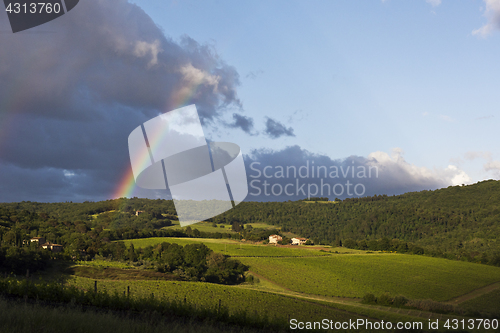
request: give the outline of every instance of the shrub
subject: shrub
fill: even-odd
[[[247,275],[245,279],[245,281],[249,283],[254,284],[255,280],[254,282],[254,276],[252,275]]]
[[[392,304],[392,299],[388,293],[385,293],[381,295],[377,298],[377,304],[382,305],[388,306]]]
[[[401,307],[405,305],[408,301],[408,299],[403,296],[396,296],[393,301],[393,305],[399,307]]]
[[[453,306],[449,304],[445,304],[437,302],[430,300],[409,300],[406,304],[406,306],[416,308],[420,310],[433,312],[440,313],[449,313],[454,312],[454,308]]]
[[[376,298],[374,294],[369,293],[365,295],[364,294],[362,301],[362,303],[369,304],[375,304],[376,302]]]

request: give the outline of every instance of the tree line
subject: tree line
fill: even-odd
[[[114,240],[160,236],[226,238],[260,240],[267,238],[270,233],[289,232],[311,239],[315,244],[337,245],[349,243],[349,239],[355,241],[357,247],[385,239],[394,240],[422,248],[425,254],[455,259],[494,264],[500,261],[500,245],[497,241],[500,236],[500,206],[497,201],[500,196],[500,181],[490,180],[467,186],[452,186],[443,189],[408,193],[396,196],[378,195],[361,198],[353,198],[324,203],[326,198],[314,198],[314,203],[300,201],[278,202],[243,202],[234,208],[209,220],[213,223],[231,225],[236,234],[215,230],[209,233],[198,231],[194,225],[182,231],[161,229],[176,220],[175,208],[171,200],[152,200],[136,198],[123,198],[98,202],[70,203],[43,203],[25,202],[0,204],[0,238],[3,245],[21,244],[24,239],[35,236],[44,236],[49,241],[62,244],[77,255],[78,250],[85,249],[87,254],[95,254],[100,245]],[[276,230],[252,230],[246,225],[258,222],[274,225]],[[145,212],[136,216],[137,210]]]

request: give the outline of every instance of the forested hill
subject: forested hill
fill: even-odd
[[[409,241],[435,251],[456,253],[465,252],[474,255],[485,253],[492,254],[500,250],[500,210],[500,181],[490,180],[467,186],[457,186],[431,191],[414,192],[396,196],[377,196],[354,199],[347,199],[339,203],[308,203],[302,202],[268,203],[245,202],[215,219],[218,220],[253,222],[262,221],[282,227],[282,231],[291,231],[302,236],[314,239],[316,243],[320,242],[330,244],[348,239],[361,240],[388,238]]]
[[[314,203],[302,201],[286,202],[243,202],[234,209],[212,219],[213,222],[230,224],[256,222],[262,222],[280,227],[283,232],[290,231],[298,235],[312,239],[315,243],[335,245],[350,240],[398,239],[424,247],[427,253],[452,253],[455,257],[500,256],[500,194],[500,181],[489,180],[472,185],[450,187],[434,191],[413,192],[397,196],[378,196],[344,200],[340,202],[319,202]],[[28,202],[0,204],[0,237],[4,243],[28,238],[36,235],[45,237],[53,242],[60,242],[64,245],[72,243],[79,239],[86,243],[97,242],[103,239],[116,239],[136,237],[146,237],[176,219],[173,201],[122,198],[109,201],[76,203],[40,203]],[[143,210],[143,214],[136,216],[135,210]]]

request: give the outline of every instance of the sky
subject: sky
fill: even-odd
[[[33,201],[94,201],[125,197],[170,198],[170,192],[137,188],[131,175],[127,138],[133,129],[160,114],[194,103],[197,107],[207,140],[238,143],[244,156],[250,192],[246,201],[294,200],[309,196],[346,197],[428,190],[500,178],[499,124],[500,50],[500,0],[337,1],[315,0],[308,1],[150,0],[82,0],[71,12],[36,28],[13,34],[2,4],[0,14],[0,202]],[[313,167],[323,166],[328,173],[313,172]],[[303,174],[292,174],[302,168]]]

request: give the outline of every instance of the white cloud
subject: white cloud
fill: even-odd
[[[488,161],[492,160],[491,159],[491,152],[485,151],[486,152],[480,151],[469,151],[465,153],[464,157],[468,160],[473,160],[478,158],[482,158]]]
[[[404,157],[402,155],[405,153],[399,148],[394,148],[391,155],[384,152],[379,151],[368,154],[368,160],[370,160],[370,164],[377,167],[385,169],[389,168],[392,169],[398,168],[400,171],[404,171],[405,175],[409,176],[415,180],[420,179],[433,178],[432,172],[424,167],[418,167],[405,161]]]
[[[199,69],[195,67],[191,64],[181,67],[180,72],[182,73],[184,82],[190,87],[197,86],[202,84],[212,86],[214,92],[217,92],[218,85],[221,78],[217,75],[213,75],[205,71]]]
[[[451,181],[451,185],[455,185],[468,184],[472,183],[472,179],[467,175],[465,171],[459,169],[457,166],[453,165],[449,165],[445,170],[444,175]]]
[[[144,41],[137,41],[135,45],[134,51],[134,55],[138,57],[144,57],[150,54],[151,58],[151,59],[148,64],[148,68],[152,67],[158,63],[158,54],[163,51],[162,50],[160,46],[160,41],[156,39],[153,43],[149,43]]]
[[[489,172],[492,172],[497,179],[500,178],[500,161],[491,161],[484,164],[484,169]]]
[[[426,0],[426,2],[430,4],[434,7],[436,7],[440,5],[441,4],[441,0]]]
[[[490,34],[494,29],[500,29],[500,0],[484,0],[485,4],[485,10],[484,15],[487,19],[487,23],[480,28],[472,31],[472,34],[483,37],[483,38]]]
[[[75,173],[73,171],[67,170],[63,170],[63,173],[65,177],[71,177],[75,176]]]
[[[433,184],[440,184],[444,186],[466,184],[472,183],[472,179],[462,170],[458,167],[454,165],[449,165],[445,170],[431,170],[425,167],[419,167],[406,161],[403,156],[404,152],[399,148],[394,148],[390,157],[387,153],[378,151],[370,154],[368,157],[371,165],[376,166],[381,170],[391,170],[389,173],[396,177],[398,174],[402,176],[401,180],[411,183],[420,184],[432,183]]]
[[[486,163],[482,165],[484,166],[483,167],[486,172],[491,172],[494,176],[495,178],[500,179],[500,161],[497,161],[493,160],[492,153],[488,151],[468,151],[470,152],[466,152],[464,156],[466,160],[470,160],[471,161],[477,159],[482,159],[486,160]]]

